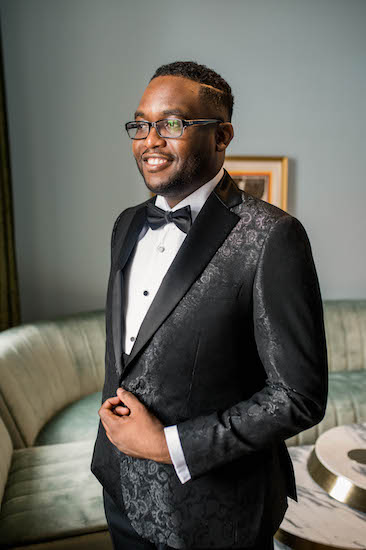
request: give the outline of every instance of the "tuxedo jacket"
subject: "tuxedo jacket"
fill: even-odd
[[[106,370],[102,401],[114,395],[120,385],[132,392],[167,426],[176,424],[191,479],[182,485],[172,465],[129,457],[118,450],[108,439],[100,421],[91,466],[92,471],[141,536],[155,543],[165,543],[174,548],[238,548],[259,544],[262,533],[277,530],[287,507],[287,496],[296,499],[294,474],[284,440],[319,422],[324,415],[327,395],[327,358],[321,297],[310,245],[305,230],[298,220],[280,209],[241,191],[226,172],[203,206],[166,274],[140,328],[130,355],[123,361],[124,271],[145,221],[146,203],[155,201],[155,197],[137,206],[123,210],[114,224],[111,242],[111,265],[106,304]]]

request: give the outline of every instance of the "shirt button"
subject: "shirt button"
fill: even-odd
[[[133,337],[130,337],[130,341],[133,341],[131,342],[135,341],[135,337],[131,336]]]
[[[160,244],[157,248],[159,252],[163,252],[165,251],[165,247],[161,245]]]
[[[148,296],[149,292],[146,290],[142,292],[144,293],[143,294],[144,296]]]

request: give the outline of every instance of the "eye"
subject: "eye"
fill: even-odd
[[[141,137],[148,133],[148,125],[146,122],[140,121],[136,121],[134,126],[135,134],[137,137]]]
[[[171,130],[175,130],[180,128],[181,124],[181,121],[177,119],[167,119],[165,122],[166,127]]]

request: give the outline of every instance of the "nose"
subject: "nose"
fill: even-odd
[[[155,127],[152,126],[148,135],[145,139],[145,145],[149,150],[149,148],[160,147],[164,146],[166,144],[166,140],[163,138],[159,136]]]

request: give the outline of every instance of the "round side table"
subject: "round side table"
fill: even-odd
[[[348,505],[334,498],[314,480],[308,469],[308,463],[316,445],[289,447],[289,452],[294,466],[298,496],[298,502],[289,499],[289,506],[281,525],[275,536],[280,544],[277,548],[289,548],[293,550],[366,550],[366,514],[359,509],[352,508]],[[358,463],[355,467],[359,475],[358,483],[362,482],[363,465]],[[337,445],[331,452],[338,456],[341,452]],[[359,450],[362,446],[358,442],[356,446]],[[319,452],[316,459],[321,460]],[[355,427],[355,431],[361,431]],[[327,464],[329,468],[329,459]]]

